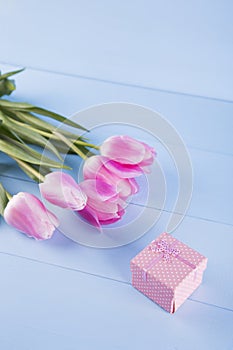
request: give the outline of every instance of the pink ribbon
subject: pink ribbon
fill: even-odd
[[[147,279],[147,274],[150,269],[159,261],[163,259],[168,263],[172,261],[172,257],[174,257],[178,259],[193,269],[196,269],[196,266],[184,258],[180,256],[180,250],[176,248],[175,249],[176,241],[171,244],[170,244],[165,240],[163,239],[159,241],[153,241],[149,247],[149,249],[153,251],[155,253],[161,253],[158,255],[156,254],[155,258],[149,263],[147,267],[143,269],[143,278],[145,282]]]

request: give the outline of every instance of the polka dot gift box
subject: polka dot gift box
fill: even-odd
[[[132,285],[145,295],[157,303],[170,313],[174,313],[178,308],[192,293],[200,284],[202,280],[203,274],[207,264],[207,258],[170,235],[166,233],[162,233],[157,239],[153,241],[135,257],[131,261],[130,266],[132,273]]]

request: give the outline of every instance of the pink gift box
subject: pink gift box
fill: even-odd
[[[178,308],[193,292],[202,282],[203,273],[207,264],[207,258],[170,235],[166,233],[162,233],[157,239],[153,241],[135,257],[131,260],[130,265],[132,273],[132,285],[145,295],[154,301],[170,313],[174,313]]]

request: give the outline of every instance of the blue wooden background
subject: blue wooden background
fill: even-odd
[[[232,183],[233,175],[233,41],[233,1],[207,1],[157,0],[97,1],[51,0],[45,1],[9,0],[0,4],[0,68],[3,73],[19,67],[26,67],[26,71],[17,76],[17,91],[10,97],[16,101],[27,101],[70,116],[82,109],[99,103],[118,101],[140,104],[158,111],[170,121],[182,137],[190,153],[194,174],[194,189],[190,207],[182,223],[174,232],[174,236],[196,249],[209,258],[208,266],[201,286],[174,315],[170,315],[131,287],[129,261],[152,239],[164,230],[163,219],[142,238],[131,244],[113,249],[95,249],[76,244],[57,231],[50,241],[37,242],[24,236],[1,221],[0,244],[0,266],[1,270],[0,293],[1,308],[0,317],[0,349],[9,350],[55,349],[59,350],[88,349],[141,349],[147,346],[165,350],[233,350],[233,187]],[[23,190],[39,194],[36,184],[27,180],[23,173],[17,170],[12,162],[1,154],[0,169],[0,181],[14,193]],[[146,208],[148,215],[154,215],[156,208]]]

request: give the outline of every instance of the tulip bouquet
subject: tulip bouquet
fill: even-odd
[[[101,226],[111,224],[121,219],[125,212],[129,198],[138,192],[139,188],[136,178],[142,174],[150,172],[150,168],[155,158],[155,150],[146,144],[126,135],[111,136],[102,143],[100,147],[87,142],[85,138],[65,130],[57,132],[56,126],[38,117],[38,114],[76,128],[86,129],[81,126],[57,114],[38,107],[23,103],[18,103],[0,99],[0,151],[13,158],[26,174],[39,183],[40,192],[47,201],[57,206],[73,211],[101,231]],[[38,239],[49,239],[59,224],[59,220],[39,199],[30,193],[20,192],[12,196],[0,183],[0,213],[8,224],[29,236]],[[64,163],[62,156],[65,149],[68,145],[70,153],[76,154],[84,159],[83,170],[83,180],[78,184],[73,177],[66,172],[70,169]],[[16,85],[7,78],[20,71],[0,75],[0,95],[11,93]],[[32,146],[38,146],[42,149],[46,148],[57,156],[58,162],[44,156]]]

